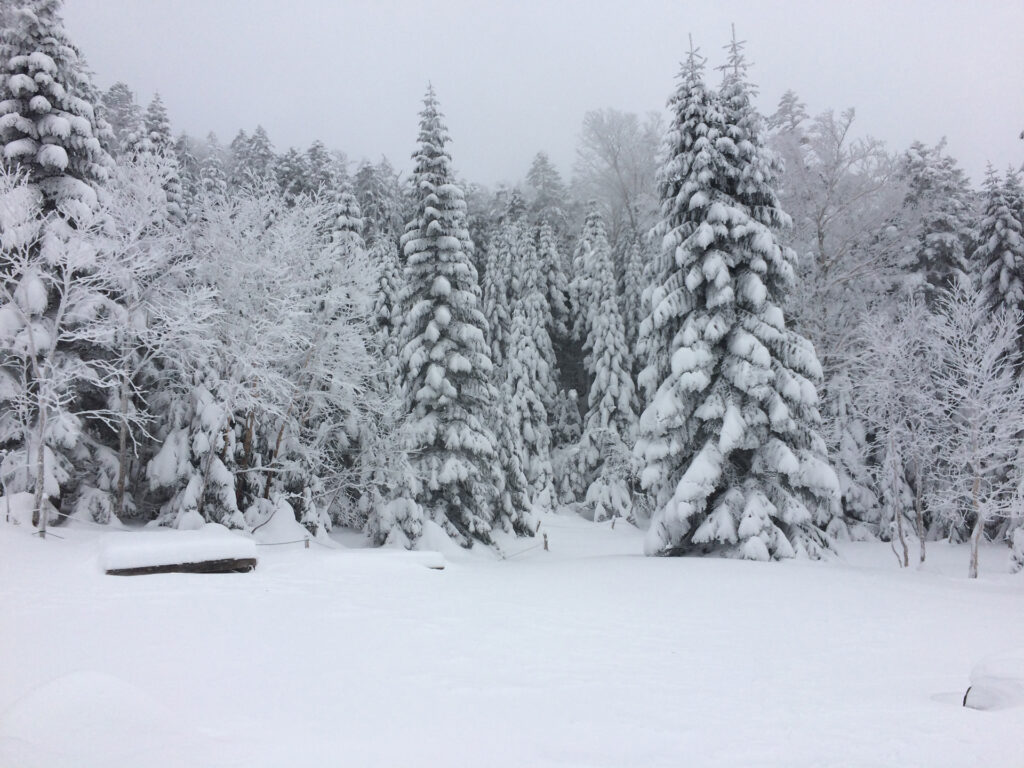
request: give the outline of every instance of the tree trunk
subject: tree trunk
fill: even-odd
[[[914,463],[915,471],[915,519],[918,537],[919,537],[919,564],[924,564],[926,557],[926,543],[925,538],[926,534],[923,519],[923,495],[921,473],[921,464],[920,459],[916,459]]]
[[[980,505],[978,499],[978,493],[980,485],[980,478],[976,473],[972,486],[972,502],[976,517],[974,528],[971,535],[971,549],[969,571],[969,578],[978,578],[979,543],[982,535],[984,525],[984,519],[980,509]]]
[[[127,448],[128,438],[128,423],[127,419],[128,409],[128,398],[129,388],[126,374],[122,379],[120,397],[119,454],[119,466],[115,508],[117,517],[124,517],[124,504],[128,462]]]
[[[34,507],[41,538],[45,539],[48,520],[48,513],[44,511],[43,507],[45,479],[45,447],[44,438],[47,419],[45,406],[41,406],[39,413],[38,446],[37,451],[35,492],[34,499]]]
[[[896,459],[894,440],[890,434],[890,459],[893,463],[893,511],[897,529],[898,537],[902,550],[902,561],[901,566],[905,568],[909,566],[909,552],[903,528],[903,517],[899,502],[899,464]]]
[[[242,471],[236,473],[235,487],[236,499],[236,506],[240,509],[244,508],[245,494],[243,479],[245,476],[244,471],[252,467],[254,444],[255,412],[251,409],[246,417],[243,438],[243,453],[242,464],[240,468]]]

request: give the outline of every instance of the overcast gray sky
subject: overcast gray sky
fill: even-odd
[[[520,179],[537,151],[544,148],[568,177],[583,112],[606,106],[631,111],[663,110],[691,32],[712,66],[721,63],[731,21],[747,44],[763,111],[770,112],[785,89],[793,88],[813,112],[855,106],[860,128],[901,149],[917,138],[932,144],[945,134],[951,151],[976,181],[989,161],[1002,168],[1024,162],[1024,20],[1023,0],[985,0],[726,2],[667,0],[589,0],[494,2],[417,0],[66,0],[65,17],[69,33],[86,54],[101,88],[124,79],[145,103],[159,89],[176,129],[202,136],[213,129],[225,143],[240,129],[264,125],[278,150],[320,139],[355,160],[385,155],[405,170],[417,133],[417,115],[428,78],[433,82],[448,119],[455,165],[467,178],[487,184]]]

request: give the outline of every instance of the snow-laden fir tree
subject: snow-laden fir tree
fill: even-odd
[[[401,318],[401,310],[398,302],[402,286],[402,269],[399,258],[397,244],[394,239],[386,237],[378,237],[371,247],[368,255],[371,263],[376,272],[378,281],[374,301],[373,315],[375,319],[375,328],[374,337],[383,370],[387,379],[388,387],[397,391],[397,384],[399,373],[399,360],[398,347]]]
[[[106,456],[114,436],[104,430],[103,419],[110,414],[110,390],[114,381],[108,361],[117,305],[111,298],[114,277],[101,269],[103,258],[92,241],[91,230],[100,225],[98,189],[109,177],[113,162],[102,146],[111,139],[109,127],[94,111],[98,98],[81,55],[66,36],[57,0],[31,0],[7,4],[0,33],[0,140],[5,193],[0,264],[0,304],[5,318],[0,323],[0,409],[6,417],[0,432],[0,450],[5,452],[3,475],[16,471],[21,490],[35,491],[35,514],[42,525],[49,517],[41,514],[46,497],[61,505],[61,499],[110,465],[97,460],[101,448]]]
[[[185,222],[186,209],[181,170],[170,128],[170,124],[166,109],[159,94],[155,94],[147,108],[141,126],[141,131],[129,134],[123,155],[133,161],[145,162],[144,156],[149,155],[159,158],[164,174],[163,188],[167,199],[167,217],[172,224],[181,225]]]
[[[497,500],[499,522],[504,531],[531,537],[536,529],[536,522],[533,515],[530,492],[531,487],[526,474],[527,450],[521,435],[515,429],[516,419],[513,393],[508,388],[514,384],[508,379],[502,387],[500,402],[495,404],[496,413],[497,460],[500,471]]]
[[[537,152],[527,173],[526,179],[531,195],[529,210],[532,221],[548,225],[559,232],[564,232],[569,216],[567,190],[559,172],[545,152]]]
[[[61,0],[16,0],[7,10],[8,21],[0,32],[0,145],[4,168],[27,173],[31,182],[44,194],[47,208],[83,205],[88,208],[96,204],[96,187],[108,178],[113,161],[101,145],[101,134],[109,128],[96,115],[94,105],[89,99],[93,89],[86,66],[77,49],[67,38],[60,14]]]
[[[158,92],[156,93],[147,107],[143,121],[145,136],[150,142],[154,151],[163,154],[171,150],[173,143],[172,133],[168,113]]]
[[[544,510],[551,510],[555,502],[553,471],[551,460],[551,433],[548,423],[548,409],[552,406],[545,403],[545,395],[552,405],[554,400],[553,384],[547,362],[539,349],[535,333],[541,333],[546,340],[546,331],[543,325],[537,323],[539,291],[528,283],[524,288],[525,296],[516,302],[513,309],[507,360],[504,365],[504,394],[509,400],[512,433],[522,442],[523,466],[529,486],[529,498],[535,506]]]
[[[586,367],[582,347],[595,323],[596,317],[600,310],[600,289],[599,264],[612,261],[611,247],[607,238],[603,218],[596,202],[591,201],[584,225],[573,252],[569,285],[569,296],[572,313],[570,336],[565,343],[559,345],[560,365],[563,386],[574,389],[584,398],[591,384],[590,375]]]
[[[448,136],[432,86],[427,92],[420,118],[419,147],[411,181],[417,200],[416,211],[401,240],[406,259],[402,305],[401,357],[404,403],[410,422],[410,477],[406,500],[415,504],[425,520],[434,521],[462,545],[469,546],[475,540],[490,542],[498,483],[495,438],[486,420],[497,396],[491,383],[492,367],[487,341],[487,321],[479,308],[480,292],[466,224],[466,209],[461,189],[455,183],[447,146]],[[407,540],[415,540],[423,528],[408,504],[406,514],[396,521]],[[389,530],[377,533],[389,537]]]
[[[630,451],[635,431],[634,390],[631,371],[632,364],[616,294],[612,263],[609,250],[600,249],[592,253],[590,294],[597,305],[584,346],[586,353],[585,365],[592,381],[588,397],[588,408],[578,449],[579,474],[586,487],[586,503],[596,521],[614,518],[632,518],[629,484],[632,473]]]
[[[553,340],[557,338],[563,340],[568,338],[571,321],[571,312],[568,301],[569,281],[566,273],[563,254],[558,245],[555,233],[551,226],[545,222],[536,229],[536,251],[538,263],[544,275],[544,292],[550,315],[549,324],[549,334]]]
[[[902,163],[902,174],[909,190],[903,206],[916,216],[914,239],[905,251],[902,268],[908,275],[908,288],[922,293],[934,305],[943,290],[947,290],[960,278],[977,279],[976,269],[967,258],[974,217],[967,178],[954,159],[945,153],[945,140],[933,147],[915,141],[905,154]]]
[[[329,151],[322,141],[315,140],[306,152],[305,160],[308,171],[307,185],[310,193],[330,194],[338,191],[347,185],[348,181],[347,160],[343,154]]]
[[[308,167],[304,154],[292,147],[277,159],[275,170],[277,182],[287,203],[292,204],[298,196],[307,191],[308,175]]]
[[[128,85],[119,81],[110,87],[104,94],[102,98],[104,119],[110,124],[113,133],[114,141],[108,151],[113,155],[119,154],[127,144],[128,136],[140,132],[142,124],[142,111],[135,98],[134,94]]]
[[[262,126],[258,126],[250,137],[241,129],[229,146],[231,157],[229,179],[229,184],[237,188],[260,183],[273,178],[276,164],[276,156],[268,135]]]
[[[512,308],[510,284],[521,230],[516,224],[506,222],[500,226],[496,234],[489,242],[484,265],[484,273],[481,281],[482,297],[482,307],[489,331],[490,351],[492,363],[496,366],[502,366],[507,355],[511,325],[511,314]]]
[[[190,214],[200,192],[200,160],[198,154],[201,150],[201,145],[192,137],[183,131],[174,142],[174,153],[180,173],[183,203],[183,209]]]
[[[533,387],[549,415],[553,412],[558,390],[558,367],[550,330],[556,325],[548,298],[549,277],[548,266],[543,260],[542,252],[537,248],[537,239],[525,222],[521,227],[518,239],[514,265],[515,272],[510,284],[511,291],[510,300],[514,309],[517,304],[522,304],[525,317],[526,327],[541,363],[538,364]]]
[[[405,217],[403,210],[405,206],[402,189],[396,173],[385,157],[376,165],[365,162],[361,164],[353,178],[353,187],[366,222],[364,234],[368,242],[372,243],[379,237],[396,237],[400,234]]]
[[[578,396],[574,389],[560,389],[556,397],[554,409],[550,416],[552,435],[552,461],[555,478],[556,493],[559,504],[569,505],[584,497],[586,489],[579,471],[579,464],[576,458],[582,431],[582,424]]]
[[[640,323],[646,315],[643,304],[644,279],[643,274],[645,264],[643,246],[639,238],[634,238],[630,244],[624,256],[622,288],[620,292],[620,307],[626,339],[627,347],[631,350],[635,348]]]
[[[224,162],[224,152],[215,134],[210,132],[206,140],[205,152],[200,163],[199,174],[199,189],[198,193],[200,200],[208,203],[225,202],[227,193],[227,179]]]
[[[973,256],[976,267],[981,272],[980,289],[982,299],[990,308],[1005,308],[1013,314],[1020,314],[1024,309],[1024,238],[1023,225],[1013,207],[1015,198],[1019,197],[1019,178],[1012,169],[1008,171],[1004,182],[1000,182],[998,174],[989,166],[984,185],[984,214],[978,230],[978,244]]]
[[[569,292],[573,308],[573,335],[581,342],[587,338],[595,317],[599,310],[601,278],[599,265],[612,260],[611,249],[606,233],[604,221],[596,201],[590,201],[584,225],[573,252],[572,261],[572,274],[569,285]]]
[[[829,547],[826,532],[839,490],[818,432],[816,381],[821,374],[812,345],[786,328],[781,306],[793,277],[794,254],[780,247],[771,227],[786,220],[774,197],[771,154],[765,149],[738,45],[733,45],[721,98],[704,83],[703,61],[692,49],[683,66],[678,87],[668,103],[674,116],[664,146],[665,163],[660,170],[661,219],[654,232],[663,245],[653,270],[655,282],[650,292],[650,313],[641,326],[639,346],[647,361],[640,378],[649,403],[641,417],[635,454],[643,466],[641,482],[653,497],[655,512],[644,547],[649,554],[720,552],[761,560],[804,554],[819,556]]]

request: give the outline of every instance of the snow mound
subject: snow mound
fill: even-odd
[[[18,525],[32,526],[32,518],[34,507],[34,494],[29,492],[16,492],[6,496],[0,495],[0,513],[11,522]],[[54,516],[56,511],[48,500],[43,502],[50,513],[51,520]]]
[[[223,526],[215,523],[210,523],[197,530],[159,530],[125,533],[108,536],[102,543],[101,564],[105,571],[204,562],[215,560],[256,559],[256,546],[253,540],[232,532]]]
[[[1024,704],[1024,647],[987,656],[973,668],[970,674],[970,686],[964,698],[964,706],[981,710],[1004,709]]]
[[[295,519],[294,511],[290,505],[286,503],[275,504],[261,499],[263,503],[255,516],[251,519],[259,528],[254,528],[253,535],[259,542],[271,544],[286,542],[302,541],[311,538],[309,531]]]
[[[117,677],[93,671],[77,671],[57,678],[36,688],[16,701],[0,715],[0,764],[28,768],[85,768],[150,764],[154,744],[172,751],[192,740],[188,728],[176,722],[174,714],[141,689]]]

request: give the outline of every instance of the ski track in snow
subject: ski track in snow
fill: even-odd
[[[1024,579],[1006,574],[1007,549],[989,546],[982,553],[982,579],[966,580],[967,548],[932,543],[925,570],[898,571],[887,544],[846,544],[839,563],[642,558],[642,532],[557,515],[543,518],[552,551],[525,550],[539,540],[504,540],[504,550],[523,554],[501,563],[488,550],[446,550],[447,569],[429,570],[422,559],[396,551],[260,546],[260,565],[250,574],[103,576],[99,564],[101,534],[74,524],[57,529],[64,541],[32,539],[24,527],[0,526],[0,768],[228,766],[531,766],[543,767],[696,766],[809,768],[883,766],[1018,768],[1024,765],[1024,706],[982,712],[959,706],[973,664],[985,655],[1024,644]]]

